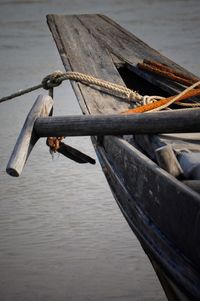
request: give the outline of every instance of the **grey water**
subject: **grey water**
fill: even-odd
[[[6,174],[5,168],[14,144],[25,118],[38,94],[46,92],[38,91],[11,101],[0,104],[0,278],[0,301],[55,301],[67,300],[78,301],[139,300],[167,300],[154,272],[146,256],[136,238],[128,226],[115,202],[98,162],[95,166],[77,164],[61,156],[56,156],[52,160],[43,138],[38,142],[31,155],[20,178],[12,178]],[[54,13],[59,14],[102,13],[112,18],[147,43],[194,73],[200,76],[200,61],[199,57],[200,41],[200,0],[184,0],[109,0],[105,1],[89,0],[39,0],[0,0],[0,97],[39,83],[44,76],[58,69],[64,70],[53,40],[46,24],[46,14]],[[65,83],[56,89],[54,114],[80,114],[80,110],[69,83]],[[96,157],[89,138],[68,138],[66,142],[94,157]]]

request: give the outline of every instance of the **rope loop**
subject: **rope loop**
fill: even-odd
[[[137,101],[135,102],[140,101],[144,100],[143,99],[143,96],[138,93],[138,92],[131,90],[127,88],[127,98],[132,101]]]
[[[150,104],[156,102],[164,98],[160,96],[154,96],[142,95],[135,91],[130,89],[125,86],[97,78],[93,76],[78,72],[71,71],[63,72],[58,70],[46,76],[39,85],[34,86],[24,90],[19,90],[19,91],[7,96],[0,99],[0,103],[14,98],[36,90],[42,88],[49,90],[49,94],[53,99],[53,88],[59,86],[62,82],[66,80],[70,80],[80,82],[87,85],[92,85],[97,86],[104,89],[112,94],[110,95],[119,96],[125,98],[134,103],[134,106],[142,106]],[[169,103],[165,104],[160,107],[155,109],[156,110],[164,109],[174,102],[180,100],[182,96],[193,90],[195,88],[200,85],[200,81],[189,87],[174,98]],[[200,103],[190,104],[188,102],[187,106],[191,107],[195,106],[196,107],[200,107]],[[179,105],[182,105],[182,103],[178,102]]]
[[[58,70],[59,71],[56,71],[50,74],[43,78],[42,83],[41,83],[43,88],[46,90],[48,90],[55,87],[59,86],[62,82],[61,76],[62,77],[64,73],[63,72]]]

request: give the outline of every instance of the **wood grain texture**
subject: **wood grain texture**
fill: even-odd
[[[200,294],[199,270],[200,266],[199,240],[200,222],[199,216],[200,208],[200,195],[173,177],[144,155],[151,152],[151,158],[155,160],[155,148],[165,145],[164,139],[160,139],[157,135],[135,135],[131,140],[132,145],[119,137],[105,136],[98,139],[91,137],[105,174],[118,204],[129,224],[139,239],[145,251],[152,260],[159,264],[159,268],[166,273],[172,284],[177,286],[187,296],[186,300],[199,300]],[[187,75],[192,75],[188,71],[171,61],[105,16],[98,15],[63,16],[49,15],[48,22],[66,70],[70,70],[84,72],[112,82],[123,84],[121,76],[115,66],[123,67],[123,73],[129,71],[132,80],[131,74],[136,74],[150,83],[160,87],[164,91],[170,95],[176,94],[185,88],[181,85],[137,69],[137,64],[145,59],[157,61]],[[73,87],[84,114],[99,115],[111,115],[124,111],[130,105],[114,97],[78,83],[72,83]],[[135,89],[134,84],[130,87]]]
[[[179,177],[182,175],[183,175],[183,171],[178,161],[171,145],[166,145],[162,147],[156,149],[155,153],[157,161],[159,166],[165,170],[170,174],[173,176],[178,178]]]
[[[127,189],[136,203],[140,208],[160,230],[168,241],[173,242],[173,248],[179,249],[186,257],[191,259],[200,268],[199,242],[200,243],[199,233],[200,229],[199,214],[200,199],[199,195],[184,185],[159,167],[134,147],[122,139],[115,137],[105,137],[104,141],[104,145],[108,159],[115,171],[125,184],[126,189]]]
[[[87,74],[106,80],[123,85],[124,84],[117,70],[107,49],[101,44],[99,42],[82,23],[77,16],[60,16],[52,15],[48,17],[48,23],[51,29],[66,70],[78,71]],[[115,97],[111,96],[106,93],[99,92],[96,88],[92,88],[83,84],[77,83],[73,83],[74,90],[82,106],[83,105],[84,112],[87,111],[92,114],[99,114],[104,113],[106,114],[118,112],[124,108],[129,106],[127,103]]]
[[[159,77],[137,69],[137,64],[145,59],[157,61],[170,67],[177,71],[179,71],[186,75],[193,75],[186,70],[150,47],[145,43],[113,21],[105,16],[95,15],[74,15],[70,16],[62,15],[47,15],[47,21],[55,40],[65,68],[66,70],[70,70],[82,72],[91,75],[116,83],[124,85],[124,84],[115,66],[123,63],[132,71],[150,82],[159,86],[164,90],[172,94],[178,93],[183,90],[183,86],[174,82]],[[99,114],[111,114],[122,111],[130,106],[116,97],[109,96],[82,84],[72,83],[74,90],[84,113]]]
[[[165,111],[145,114],[123,115],[109,115],[69,116],[48,117],[38,118],[35,123],[34,128],[37,134],[42,137],[53,136],[77,136],[110,135],[139,134],[145,134],[167,133],[200,132],[200,109],[192,109],[188,110]]]
[[[22,129],[18,138],[8,163],[6,170],[9,175],[16,177],[20,175],[27,160],[33,148],[39,137],[34,130],[34,124],[36,119],[40,116],[47,116],[49,115],[53,105],[53,101],[51,97],[47,96],[39,95],[35,102],[26,119]]]
[[[154,196],[149,193],[150,198],[145,194],[143,199],[138,199],[133,192],[133,191],[137,191],[137,188],[141,189],[141,183],[144,182],[144,188],[147,184],[146,192],[152,184],[155,186],[155,182],[153,180],[149,183],[146,177],[143,182],[143,174],[145,166],[152,172],[152,180],[155,176],[155,174],[159,177],[163,176],[162,170],[156,167],[158,166],[144,156],[141,159],[141,154],[136,148],[131,150],[124,140],[114,137],[105,138],[112,144],[110,156],[105,152],[104,148],[97,145],[100,161],[106,177],[112,190],[114,197],[131,228],[137,236],[150,260],[155,260],[161,269],[162,273],[165,273],[169,276],[173,275],[173,284],[178,282],[178,286],[183,288],[187,287],[187,290],[190,291],[192,298],[183,300],[198,300],[200,296],[200,278],[199,273],[194,266],[191,266],[190,262],[186,260],[182,252],[180,253],[179,249],[170,243],[172,241],[165,238],[167,237],[160,232],[161,229],[159,223],[157,223],[149,217],[149,210],[144,210],[141,207],[145,197],[150,206],[149,207],[156,205],[158,213],[159,208],[157,204],[152,204]],[[116,161],[113,165],[113,156],[120,157],[123,161],[123,157],[119,156],[119,151],[133,152],[134,153],[129,155],[134,159],[130,161],[130,170],[136,163],[136,172],[138,169],[138,174],[129,174],[130,190],[124,183],[124,179],[123,175],[119,170],[118,165],[119,161]],[[179,187],[174,187],[174,182],[172,177],[167,178],[167,184],[169,184],[171,180],[176,192],[175,199],[178,204],[179,192],[183,187],[187,195],[185,205],[187,204],[187,198],[190,199],[190,190],[185,189],[184,186],[179,183]],[[170,221],[165,213],[165,207],[163,211],[165,227],[167,228]],[[164,191],[160,190],[160,194],[164,193],[163,206],[168,206],[167,195]],[[158,215],[156,219],[160,218],[162,221],[162,215]],[[198,198],[196,194],[197,208],[198,206]],[[194,251],[198,252],[198,245]],[[129,163],[126,156],[125,162]],[[169,202],[174,202],[173,197]],[[177,217],[181,217],[180,211]],[[179,238],[179,232],[175,233]],[[186,238],[190,241],[190,235]],[[183,206],[179,206],[178,211]],[[160,208],[161,212],[162,214],[162,208]],[[183,220],[181,224],[185,222]],[[195,214],[195,209],[193,213]]]

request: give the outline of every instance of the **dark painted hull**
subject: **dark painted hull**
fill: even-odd
[[[123,150],[123,140],[115,137],[107,137],[106,140],[110,140],[102,144],[97,143],[96,139],[92,138],[93,143],[103,170],[114,196],[123,214],[131,228],[136,235],[149,258],[156,272],[166,294],[169,300],[200,300],[200,276],[197,269],[195,269],[195,264],[190,258],[186,258],[180,251],[180,247],[174,241],[170,241],[169,239],[163,231],[161,224],[155,222],[145,206],[144,194],[140,199],[137,198],[138,188],[135,184],[135,180],[131,181],[133,182],[132,192],[125,179],[129,172],[124,164],[117,165],[119,163],[113,161],[112,151],[107,152],[106,148],[112,144],[115,144],[115,152],[117,151],[117,147],[120,147],[120,152],[127,152],[126,143]],[[152,163],[150,160],[136,150],[131,152],[129,155],[137,157],[135,161],[136,166],[132,165],[132,168],[141,169],[145,163],[147,168],[151,168],[147,165]],[[161,170],[161,174],[159,174],[160,180],[164,182],[169,175]],[[199,202],[199,196],[191,191],[191,197],[196,197]],[[175,230],[177,228],[176,221],[175,219],[173,225]],[[138,158],[141,160],[138,166]],[[165,211],[160,214],[166,215]],[[140,177],[136,180],[140,182]],[[152,180],[152,185],[156,185],[155,184]],[[137,177],[137,172],[134,176]],[[158,173],[160,172],[158,167]]]

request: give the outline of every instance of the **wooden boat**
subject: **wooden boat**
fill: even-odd
[[[172,145],[173,149],[183,154],[186,148],[195,156],[200,151],[199,138],[187,139],[180,136],[135,135],[121,137],[111,136],[91,137],[103,170],[116,200],[123,214],[139,240],[144,250],[147,254],[163,286],[169,300],[200,300],[200,294],[200,214],[200,195],[190,187],[200,188],[200,178],[186,177],[188,186],[183,181],[179,180],[158,166],[155,154],[157,149],[163,146]],[[137,90],[144,94],[167,96],[177,94],[183,90],[183,86],[178,83],[138,69],[136,65],[146,59],[159,62],[187,75],[192,75],[179,66],[148,46],[133,35],[106,17],[101,15],[62,16],[48,15],[48,22],[66,70],[78,71],[87,74],[122,85],[126,84],[130,88]],[[72,82],[73,87],[82,110],[84,114],[116,114],[130,108],[130,104],[122,100],[103,92],[80,83]],[[197,161],[194,168],[200,169]]]
[[[92,115],[104,116],[105,120],[99,127],[98,131],[81,132],[85,135],[91,134],[93,143],[104,173],[117,203],[131,228],[136,235],[154,268],[169,300],[200,300],[200,194],[200,138],[199,134],[176,134],[184,128],[182,123],[187,119],[186,127],[196,114],[194,109],[190,118],[177,120],[170,117],[172,112],[142,114],[140,126],[135,130],[124,130],[125,136],[120,131],[119,126],[116,132],[113,127],[110,132],[103,129],[110,116],[118,114],[122,120],[121,112],[130,109],[130,101],[110,94],[108,91],[73,81],[73,87],[83,113],[86,117]],[[60,54],[66,71],[76,71],[127,87],[138,91],[143,95],[158,95],[165,97],[179,93],[185,88],[183,84],[137,67],[144,60],[156,61],[190,78],[198,80],[198,78],[151,48],[133,35],[105,16],[99,15],[75,15],[71,16],[49,15],[47,19]],[[141,130],[152,121],[152,114],[165,117],[152,123],[152,129]],[[185,132],[194,132],[200,129],[197,123],[196,130],[192,125]],[[40,122],[36,129],[39,133],[42,123]],[[68,125],[69,131],[73,131],[73,127]]]

